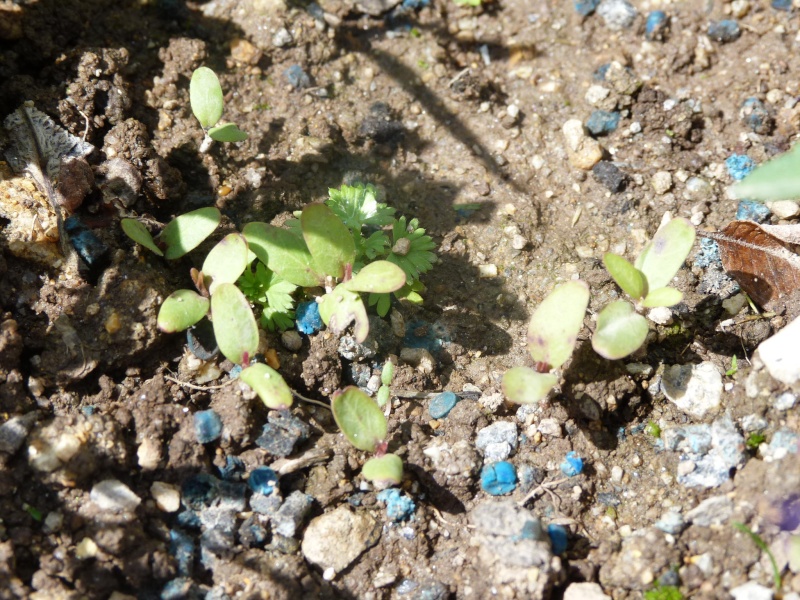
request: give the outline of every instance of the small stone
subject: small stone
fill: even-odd
[[[721,43],[728,43],[734,41],[739,38],[741,32],[738,23],[734,20],[720,20],[722,21],[712,22],[708,28],[708,35],[711,39]]]
[[[254,493],[250,498],[249,503],[250,507],[254,512],[271,517],[272,515],[276,514],[283,502],[283,499],[277,494],[266,495],[258,493]]]
[[[581,583],[571,583],[564,593],[563,600],[611,600],[611,597],[603,593],[602,587],[596,583],[590,583],[585,582]]]
[[[650,11],[647,17],[645,27],[645,36],[648,41],[663,41],[669,26],[669,19],[666,13],[660,10]]]
[[[286,349],[290,352],[299,352],[303,345],[303,339],[298,332],[293,329],[289,329],[281,334],[281,342]]]
[[[90,493],[90,498],[101,510],[132,511],[140,504],[141,500],[128,486],[117,480],[104,480],[94,485]]]
[[[255,492],[265,495],[269,495],[274,492],[274,488],[278,481],[278,477],[274,470],[268,467],[262,466],[254,469],[250,474],[248,481],[248,486]]]
[[[570,162],[574,167],[585,170],[589,170],[601,160],[603,155],[603,150],[598,142],[586,134],[583,123],[577,119],[571,119],[566,122],[562,128]]]
[[[427,349],[423,348],[402,348],[399,357],[400,361],[413,366],[423,373],[432,373],[435,367],[436,363],[435,359]]]
[[[272,39],[273,46],[278,48],[282,48],[290,44],[294,41],[293,37],[289,31],[284,26],[276,31]]]
[[[605,87],[595,84],[589,87],[585,95],[585,101],[592,106],[599,107],[609,97],[611,90]]]
[[[769,443],[762,451],[763,458],[767,462],[784,459],[787,456],[791,454],[796,456],[800,451],[800,435],[788,428],[784,427],[773,433]]]
[[[654,174],[651,183],[654,190],[657,194],[664,194],[670,190],[672,186],[672,174],[666,171],[659,171]]]
[[[800,354],[797,350],[800,346],[800,318],[795,318],[794,320],[770,338],[762,342],[758,347],[757,351],[760,358],[773,378],[787,385],[791,385],[800,379]]]
[[[476,438],[475,445],[480,452],[485,453],[488,447],[492,444],[500,444],[504,443],[508,445],[509,451],[516,450],[518,442],[517,437],[517,426],[514,422],[508,421],[498,421],[490,425],[479,430]]]
[[[626,188],[628,181],[627,175],[620,170],[613,162],[607,161],[600,161],[592,168],[592,172],[595,179],[613,193],[617,193],[622,191]]]
[[[479,278],[494,278],[498,276],[498,270],[497,265],[493,264],[482,264],[478,266],[478,274]]]
[[[611,480],[616,483],[620,483],[622,480],[624,474],[623,470],[620,466],[616,465],[611,468]]]
[[[606,135],[616,130],[619,124],[621,113],[618,111],[594,110],[586,123],[586,127],[591,134],[595,136],[602,135]]]
[[[64,522],[64,514],[58,511],[52,511],[44,518],[43,531],[48,534],[52,533],[56,533],[60,531]]]
[[[311,80],[307,73],[298,65],[292,65],[283,71],[283,76],[291,86],[293,88],[297,90],[311,87]]]
[[[469,514],[474,530],[474,539],[486,553],[497,558],[503,566],[525,569],[532,567],[541,567],[550,563],[552,552],[551,543],[540,522],[530,511],[518,506],[513,501],[492,499],[474,508]]]
[[[249,41],[241,38],[235,38],[230,42],[231,53],[231,57],[234,61],[245,64],[252,65],[257,64],[261,57],[261,51]]]
[[[670,510],[663,514],[660,520],[655,523],[656,527],[661,530],[672,535],[677,535],[681,533],[686,526],[684,518],[680,511],[676,510]]]
[[[709,183],[700,177],[690,177],[686,182],[685,187],[686,195],[689,199],[698,200],[704,200],[709,198],[713,193],[713,189]]]
[[[28,434],[37,420],[38,414],[34,411],[22,416],[16,416],[9,419],[0,426],[0,452],[11,454],[16,453],[24,443]]]
[[[381,525],[367,512],[354,512],[343,505],[338,508],[313,519],[306,528],[301,545],[302,552],[307,560],[324,570],[330,568],[336,573],[343,571],[366,550],[378,542],[381,532]]]
[[[271,519],[273,531],[285,537],[294,537],[297,531],[302,525],[310,510],[313,503],[314,498],[297,490],[290,494]]]
[[[721,525],[727,522],[733,513],[734,507],[733,501],[726,495],[713,496],[703,501],[696,507],[686,513],[685,517],[686,521],[698,526],[707,527],[714,525]]]
[[[163,511],[170,513],[177,512],[180,507],[180,492],[177,486],[164,482],[158,481],[154,481],[150,488],[151,495],[155,501],[158,508]]]
[[[444,419],[454,407],[459,400],[455,393],[451,392],[444,392],[434,397],[429,406],[429,413],[433,419]]]
[[[730,593],[734,600],[773,600],[774,596],[773,591],[769,588],[763,586],[753,581],[750,581],[746,583],[731,589],[729,593]]]
[[[138,463],[141,468],[145,470],[152,470],[157,468],[160,462],[161,456],[161,448],[159,443],[157,440],[150,438],[145,438],[138,447],[137,452]]]
[[[562,432],[561,425],[556,418],[545,418],[540,421],[537,426],[537,430],[543,435],[558,438],[562,437]]]
[[[770,202],[766,204],[774,216],[780,219],[790,219],[800,214],[800,203],[790,200],[781,200],[779,201]]]
[[[80,560],[85,560],[90,558],[94,558],[97,554],[99,549],[96,543],[91,538],[85,537],[75,546],[75,557]]]
[[[713,363],[706,361],[697,365],[674,365],[665,370],[662,379],[662,389],[666,397],[682,410],[696,418],[701,419],[709,412],[719,407],[721,401],[722,387],[722,376]]]
[[[773,129],[774,121],[768,109],[760,99],[752,97],[745,100],[740,111],[740,115],[745,125],[754,132],[760,134],[769,134]]]
[[[787,11],[787,12],[792,10],[792,0],[772,0],[771,5],[773,9],[783,11]]]
[[[737,315],[743,309],[748,305],[748,299],[746,295],[740,293],[728,298],[722,302],[722,307],[728,315],[733,316]]]
[[[626,0],[603,0],[597,8],[597,13],[604,20],[607,27],[614,31],[626,29],[632,26],[638,13],[632,4]]]
[[[771,213],[769,209],[764,203],[753,200],[749,200],[745,199],[740,201],[737,206],[736,219],[739,220],[750,220],[759,223],[763,223],[768,220]]]
[[[311,432],[310,428],[305,422],[291,414],[287,409],[283,411],[271,411],[268,415],[268,423],[263,426],[261,435],[256,440],[256,444],[274,456],[283,457],[291,455],[297,445],[307,440]]]
[[[787,391],[782,393],[775,399],[773,403],[773,407],[777,410],[782,410],[784,411],[789,410],[794,407],[797,401],[797,396],[791,392]]]
[[[218,414],[213,410],[199,411],[194,414],[194,423],[196,438],[200,444],[206,444],[214,441],[221,436],[222,428],[222,422]]]
[[[672,310],[668,307],[656,307],[647,312],[647,318],[653,322],[662,326],[670,324],[672,321]]]

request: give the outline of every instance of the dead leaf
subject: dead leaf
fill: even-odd
[[[713,239],[719,244],[722,263],[725,270],[757,304],[770,311],[781,312],[790,296],[800,289],[800,255],[795,253],[792,244],[782,240],[752,221],[734,221],[719,232],[701,232],[702,236]],[[782,237],[786,238],[786,232],[780,231]]]

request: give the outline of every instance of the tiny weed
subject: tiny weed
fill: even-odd
[[[766,553],[771,563],[773,575],[773,581],[776,593],[780,593],[782,586],[782,582],[781,573],[779,569],[775,558],[769,547],[760,536],[754,532],[747,526],[740,522],[734,522],[733,525],[736,529],[746,534],[759,549]]]

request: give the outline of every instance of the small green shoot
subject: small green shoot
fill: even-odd
[[[645,432],[649,435],[655,438],[660,438],[661,434],[661,429],[657,422],[651,420],[647,424],[645,428]]]
[[[724,373],[729,377],[733,377],[738,371],[738,364],[737,357],[734,353],[731,360],[731,365],[729,369]]]
[[[542,302],[533,315],[528,327],[527,340],[528,349],[537,366],[536,370],[526,367],[514,367],[504,374],[502,385],[504,393],[508,399],[515,403],[526,404],[536,403],[543,399],[559,380],[551,371],[560,367],[570,358],[577,341],[577,336],[582,326],[589,300],[589,287],[582,281],[572,281],[557,286]]]
[[[256,322],[250,304],[240,290],[233,283],[220,283],[211,296],[211,311],[214,334],[221,353],[235,364],[248,364],[250,359],[255,355],[258,346],[259,336]]]
[[[595,351],[606,359],[615,360],[629,355],[636,351],[645,341],[649,328],[647,321],[642,315],[638,314],[633,306],[624,301],[615,301],[606,306],[597,316],[597,327],[592,338],[592,345]]]
[[[387,487],[400,484],[402,480],[403,470],[402,458],[394,454],[386,454],[379,457],[374,457],[367,460],[362,468],[362,475],[367,479],[373,482],[379,487]]]
[[[778,594],[782,588],[782,582],[781,573],[778,567],[775,557],[769,547],[759,535],[754,532],[747,526],[740,522],[734,522],[733,526],[740,531],[748,535],[754,544],[761,550],[766,553],[770,561],[772,567],[774,588]]]
[[[243,369],[240,375],[240,379],[255,391],[264,404],[271,409],[285,409],[291,407],[293,399],[291,390],[279,373],[263,363],[255,363]]]
[[[483,0],[454,0],[454,2],[458,5],[475,7],[479,7],[481,5],[482,1]]]
[[[260,322],[261,326],[272,331],[279,330],[283,331],[293,326],[295,315],[293,294],[297,286],[281,279],[278,275],[268,269],[262,261],[257,261],[254,269],[247,269],[237,283],[239,287],[251,303],[258,305],[261,309]]]
[[[376,395],[376,401],[381,408],[385,406],[389,400],[390,396],[390,388],[395,372],[395,365],[391,360],[387,360],[382,368],[381,377],[381,385]]]
[[[235,124],[229,123],[218,125],[223,112],[224,105],[222,89],[217,76],[209,67],[200,67],[193,72],[190,84],[190,102],[192,111],[207,135],[199,151],[206,153],[212,144],[212,140],[222,142],[238,142],[247,139],[247,134],[239,129]]]
[[[656,587],[644,592],[644,600],[684,600],[684,596],[678,587],[674,586],[663,586],[657,583]]]
[[[764,201],[771,201],[795,199],[800,197],[800,143],[789,151],[759,166],[755,169],[740,182],[734,185],[730,189],[731,194],[738,199],[746,198]]]
[[[375,452],[378,443],[384,440],[387,434],[387,421],[377,403],[365,393],[355,386],[350,386],[335,394],[331,406],[334,418],[342,432],[351,444],[360,450],[371,452]]]
[[[766,441],[766,437],[761,433],[756,432],[749,434],[745,442],[746,447],[751,450],[757,450],[761,444]]]
[[[183,256],[195,248],[214,232],[221,219],[221,214],[219,210],[213,207],[207,207],[188,212],[177,217],[170,222],[155,239],[151,235],[142,223],[135,219],[128,218],[122,219],[121,224],[124,233],[134,241],[147,248],[159,256],[174,260]]]

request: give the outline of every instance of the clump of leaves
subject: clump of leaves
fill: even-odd
[[[528,349],[536,365],[535,369],[523,366],[512,368],[503,375],[502,386],[504,393],[509,400],[521,404],[536,403],[543,399],[558,382],[558,378],[552,371],[563,365],[571,356],[577,341],[577,336],[582,326],[589,300],[589,288],[583,281],[572,281],[556,287],[542,302],[533,315],[529,324],[527,335]]]
[[[190,102],[192,111],[205,131],[205,138],[199,150],[204,153],[211,147],[212,141],[227,142],[239,142],[247,139],[248,135],[232,123],[219,124],[224,109],[223,92],[217,76],[209,67],[200,67],[193,72],[190,84]]]
[[[592,346],[598,354],[609,359],[619,359],[631,354],[641,347],[645,340],[649,329],[646,319],[640,314],[645,308],[670,307],[682,301],[682,293],[668,285],[689,254],[695,238],[695,229],[687,219],[675,218],[659,228],[652,240],[647,244],[633,265],[622,257],[612,253],[606,253],[603,262],[616,283],[634,300],[635,306],[621,300],[610,303],[597,316],[597,328],[592,339]]]
[[[398,455],[386,453],[386,438],[388,428],[386,418],[377,403],[365,393],[355,386],[350,386],[334,395],[331,406],[335,421],[349,442],[358,449],[376,454],[367,461],[362,468],[362,475],[380,486],[395,485],[401,483],[403,470],[402,460]]]

